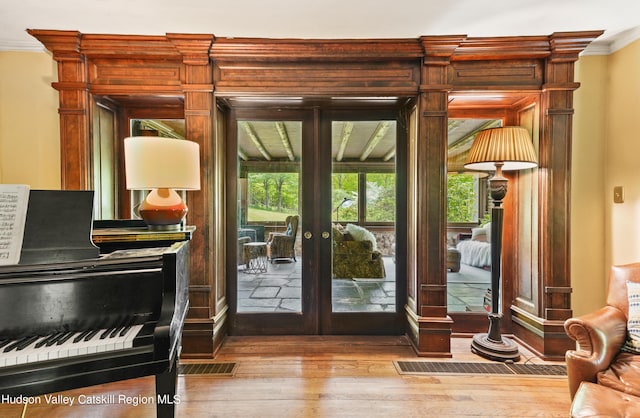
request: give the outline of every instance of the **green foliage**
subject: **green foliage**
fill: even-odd
[[[248,220],[256,222],[275,221],[286,215],[299,212],[299,178],[298,173],[248,173]],[[394,173],[367,173],[366,178],[367,207],[366,220],[372,222],[395,222],[396,200],[396,177]],[[359,199],[358,189],[359,181],[357,172],[349,173],[332,173],[332,207],[334,212],[332,217],[335,221],[337,215],[340,222],[358,222],[358,213]],[[336,209],[343,201],[345,197],[349,199],[349,203],[341,205],[336,214]]]
[[[299,182],[299,178],[298,173],[290,173],[249,173],[248,178],[248,204],[249,208],[248,221],[254,221],[276,220],[281,216],[275,213],[298,213],[299,198],[298,200]],[[251,209],[256,209],[274,213],[273,219],[263,219],[264,212],[255,211]],[[257,216],[262,219],[253,219]]]
[[[358,177],[357,173],[332,173],[332,207],[334,212],[332,218],[340,222],[357,222],[358,216]],[[345,198],[351,199],[351,204],[347,203],[338,208]]]
[[[367,221],[376,222],[382,222],[395,221],[396,203],[396,178],[395,173],[367,173],[366,178],[367,206],[366,217]]]
[[[472,174],[449,174],[447,184],[447,221],[451,223],[462,223],[477,222],[478,215],[477,186],[477,181]]]
[[[395,173],[366,173],[366,221],[371,222],[391,222],[395,221],[396,202],[396,178]],[[353,202],[350,207],[347,203],[340,207],[334,215],[333,220],[337,219],[341,222],[358,222],[358,173],[334,173],[332,176],[332,201],[334,213],[345,197],[349,198]]]

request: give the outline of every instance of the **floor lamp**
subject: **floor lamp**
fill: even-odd
[[[491,311],[488,315],[489,319],[489,333],[476,334],[473,338],[471,346],[472,352],[488,359],[499,361],[517,361],[520,356],[517,346],[514,342],[501,336],[500,327],[502,315],[499,311],[503,218],[502,200],[506,196],[508,180],[502,175],[502,171],[529,169],[537,166],[537,159],[531,138],[528,131],[521,127],[505,127],[483,130],[478,133],[470,150],[464,167],[468,169],[486,171],[495,171],[495,175],[489,180],[490,195],[493,203],[491,210],[491,287],[492,296]]]

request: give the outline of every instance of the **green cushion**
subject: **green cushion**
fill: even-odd
[[[344,236],[341,230],[334,226],[333,225],[332,230],[333,236],[333,240],[336,242],[340,242],[344,241]]]

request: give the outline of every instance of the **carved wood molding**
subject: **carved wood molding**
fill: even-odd
[[[138,35],[105,35],[83,34],[81,41],[81,51],[83,55],[94,58],[101,57],[107,57],[111,59],[119,58],[128,59],[167,59],[180,60],[181,56],[174,44],[165,36],[160,35],[156,36]]]
[[[551,54],[549,61],[556,62],[568,61],[573,62],[577,61],[579,55],[587,46],[605,31],[585,31],[583,32],[556,32],[549,36],[549,42]]]
[[[466,38],[466,35],[455,35],[451,36],[424,36],[420,37],[421,47],[422,45],[424,59],[423,61],[424,65],[435,65],[444,66],[448,65],[452,56]]]
[[[216,92],[228,96],[239,95],[301,95],[308,96],[347,95],[351,94],[360,96],[364,94],[411,96],[415,95],[418,89],[420,75],[416,63],[406,61],[398,62],[343,62],[338,65],[330,62],[302,62],[295,64],[287,62],[274,62],[216,61],[214,69]]]
[[[530,58],[528,59],[488,60],[480,62],[474,61],[452,61],[448,71],[449,83],[455,86],[456,90],[472,90],[478,88],[493,90],[504,90],[508,89],[520,91],[527,90],[539,90],[543,83],[544,77],[544,66],[541,60]]]
[[[193,64],[202,64],[203,54],[208,53],[211,59],[218,60],[323,61],[376,61],[425,59],[425,65],[448,65],[449,60],[457,61],[470,60],[504,60],[526,58],[539,59],[549,57],[552,61],[577,60],[579,54],[585,47],[604,32],[600,31],[558,32],[546,36],[484,37],[470,37],[463,35],[423,36],[419,38],[393,39],[276,39],[254,38],[217,38],[211,34],[183,34],[171,33],[164,35],[112,35],[84,34],[74,31],[28,29],[28,33],[37,38],[47,49],[61,57],[66,53],[80,53],[87,56],[130,57],[170,57],[176,59],[194,60]]]
[[[550,36],[550,55],[545,61],[545,82],[542,88],[542,123],[539,162],[541,168],[539,184],[541,189],[540,222],[540,279],[539,288],[544,289],[565,289],[565,291],[544,292],[538,311],[539,316],[546,319],[561,321],[572,316],[571,306],[570,237],[571,154],[573,103],[573,91],[580,85],[574,81],[574,64],[580,52],[594,39],[602,33],[601,31],[571,33],[555,33]]]
[[[54,60],[58,61],[63,59],[66,57],[78,57],[80,54],[80,45],[81,33],[77,31],[42,30],[28,29],[27,32],[32,36],[39,40],[45,47],[48,50],[54,54],[53,56]]]
[[[423,352],[447,351],[450,320],[446,315],[445,255],[446,175],[444,171],[450,91],[498,91],[540,94],[541,133],[540,138],[540,253],[541,289],[570,289],[569,211],[572,96],[579,84],[573,80],[574,65],[579,53],[602,31],[555,33],[549,36],[486,38],[470,38],[465,35],[428,36],[412,39],[311,40],[238,38],[220,38],[207,34],[168,34],[164,36],[82,34],[77,31],[29,30],[53,55],[58,64],[58,81],[52,85],[60,91],[61,149],[63,189],[81,189],[90,187],[91,162],[89,157],[90,93],[114,97],[131,96],[146,97],[152,107],[154,96],[184,97],[184,111],[189,139],[200,143],[204,153],[203,159],[223,154],[224,138],[215,138],[214,86],[217,95],[278,95],[282,96],[383,95],[419,98],[416,151],[410,157],[416,163],[415,194],[417,243],[416,282],[418,293],[415,306],[410,310],[418,329],[414,344]],[[207,257],[216,252],[215,263],[193,263],[193,284],[210,290],[204,292],[191,288],[198,320],[206,321],[225,306],[223,275],[216,265],[224,265],[224,238],[215,228],[224,223],[224,213],[207,213],[210,202],[221,197],[225,172],[208,173],[202,192],[194,192],[190,197],[200,237],[194,239],[194,245]],[[570,313],[569,290],[546,293],[537,315],[559,320]],[[558,335],[551,337],[560,347],[565,345]]]
[[[357,61],[361,60],[374,61],[378,60],[417,59],[423,55],[417,39],[273,39],[251,38],[217,38],[211,48],[210,57],[215,60],[244,60],[257,61],[261,60],[278,61]]]
[[[504,60],[521,59],[525,58],[530,59],[538,59],[546,57],[550,54],[549,39],[547,36],[515,36],[511,37],[489,37],[467,38],[461,41],[460,45],[452,56],[452,60],[458,61],[471,60]]]
[[[177,34],[167,34],[167,39],[173,44],[183,57],[183,63],[190,65],[209,65],[209,52],[212,44],[215,38],[213,35],[201,34],[203,35]]]

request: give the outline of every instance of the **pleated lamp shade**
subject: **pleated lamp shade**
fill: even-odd
[[[492,171],[496,169],[495,163],[503,163],[502,171],[529,169],[537,166],[537,158],[529,132],[525,128],[516,126],[509,127],[494,128],[483,130],[478,133],[468,154],[467,161],[464,165],[465,168],[475,170]]]
[[[482,171],[477,171],[468,169],[464,166],[467,160],[468,150],[467,151],[448,157],[447,164],[447,169],[448,173],[463,174],[469,174],[473,175],[478,178],[488,177],[490,175],[486,172]]]

